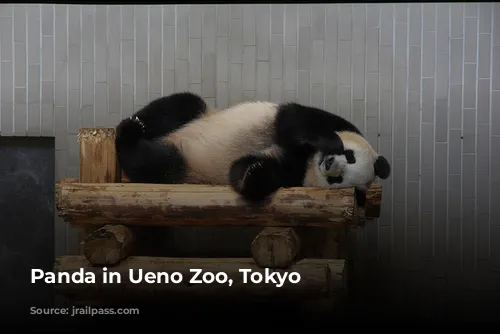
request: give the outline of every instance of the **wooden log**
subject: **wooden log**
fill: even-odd
[[[278,200],[286,200],[296,204],[302,200],[306,204],[315,199],[319,199],[322,201],[316,205],[317,209],[335,210],[328,208],[337,197],[349,197],[355,192],[350,188],[332,189],[297,187],[297,188],[285,188],[278,191],[279,196],[273,200],[266,202],[271,205]],[[179,193],[179,189],[185,188],[185,191],[197,196],[203,196],[203,189],[209,190],[209,193],[219,193],[218,197],[230,198],[233,201],[227,204],[248,207],[228,186],[219,186],[197,185],[192,184],[174,185],[144,184],[140,185],[136,183],[131,184],[127,182],[116,185],[120,188],[122,184],[126,187],[121,192],[133,191],[136,186],[142,190],[149,187],[151,191],[157,192],[160,191],[165,191],[169,189],[176,189],[176,194]],[[382,185],[374,183],[367,193],[367,202],[365,210],[367,219],[379,218],[382,195]],[[56,184],[56,193],[64,188],[66,189],[65,184],[70,183],[74,183],[79,184],[78,179],[72,178],[62,178]],[[346,215],[352,215],[355,210],[349,209]],[[93,190],[93,185],[83,185],[82,189],[87,186]],[[355,198],[345,203],[355,203]],[[307,211],[311,211],[315,208],[311,210],[304,209]]]
[[[266,227],[256,236],[251,245],[252,257],[258,266],[264,268],[285,268],[289,266],[299,253],[302,245],[301,239],[298,234],[293,228],[272,227]]]
[[[270,275],[271,270],[258,267],[251,258],[240,259],[236,258],[172,258],[130,257],[115,267],[105,270],[109,283],[103,283],[103,268],[89,266],[85,258],[81,256],[63,256],[56,259],[54,270],[56,277],[61,273],[72,274],[79,271],[95,274],[95,282],[79,283],[64,280],[55,284],[55,290],[68,298],[78,300],[93,300],[104,299],[111,300],[124,299],[128,301],[137,300],[167,300],[205,297],[218,299],[225,297],[238,299],[243,298],[266,300],[275,298],[283,300],[290,299],[301,299],[334,298],[345,285],[343,281],[344,260],[331,260],[305,259],[294,264],[286,270],[277,270],[273,277],[288,275],[280,286],[279,280],[275,279],[277,283],[267,283],[263,282],[252,283],[250,276],[257,271],[265,278],[266,269]],[[200,284],[191,281],[195,274],[191,269],[201,269],[203,273],[194,279],[201,279],[204,273],[209,272],[216,274],[223,271],[227,276],[227,281],[223,283]],[[140,283],[131,283],[129,270],[133,270],[133,279],[137,279],[141,270],[143,279]],[[113,283],[110,283],[111,272],[117,273],[122,280],[119,284],[115,275]],[[300,280],[295,284],[291,283],[288,278],[295,279],[297,274],[290,276],[292,272],[300,275]],[[252,271],[245,275],[249,281],[244,282],[244,274],[239,269],[248,269]],[[174,283],[174,279],[179,278],[173,273],[180,273],[183,281]],[[147,283],[146,279],[155,276],[158,280],[154,283]],[[168,274],[170,280],[166,283],[165,279]]]
[[[270,201],[260,206],[252,206],[245,203],[229,186],[147,184],[129,183],[85,184],[56,182],[56,207],[59,215],[66,220],[76,224],[87,223],[97,224],[116,223],[136,225],[177,226],[222,226],[226,225],[247,226],[295,226],[344,227],[353,222],[354,198],[352,188],[338,189],[306,188],[305,187],[280,189]]]
[[[133,248],[134,235],[130,229],[123,225],[113,225],[109,224],[102,227],[89,234],[84,241],[84,253],[85,257],[92,265],[103,266],[112,266],[117,264],[131,255]]]
[[[80,172],[79,183],[103,183],[120,182],[120,171],[116,157],[115,140],[115,128],[81,128],[77,137],[80,149]],[[83,226],[80,236],[80,242],[89,234],[101,226],[89,225]],[[82,254],[83,249],[80,249]]]

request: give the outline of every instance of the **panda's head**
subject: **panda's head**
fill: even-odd
[[[322,187],[337,188],[355,187],[359,190],[366,192],[377,177],[384,179],[389,177],[391,170],[390,165],[386,158],[378,154],[363,136],[353,132],[346,131],[338,132],[344,146],[344,155],[324,155],[318,152],[313,161],[317,181]]]

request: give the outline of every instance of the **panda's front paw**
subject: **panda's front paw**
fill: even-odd
[[[236,161],[233,165],[230,171],[230,183],[234,190],[237,192],[247,200],[253,202],[257,202],[263,200],[274,192],[279,188],[279,163],[277,160],[270,158],[263,158],[252,156],[247,156]]]

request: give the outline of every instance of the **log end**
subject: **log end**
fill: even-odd
[[[83,248],[85,257],[92,265],[99,266],[112,266],[119,263],[131,254],[133,247],[134,236],[130,229],[122,225],[106,225],[89,234],[84,241],[84,246]]]
[[[298,235],[293,228],[267,227],[260,232],[253,241],[251,245],[251,250],[254,261],[260,268],[270,268],[279,269],[286,268],[293,262],[300,251],[301,241]]]

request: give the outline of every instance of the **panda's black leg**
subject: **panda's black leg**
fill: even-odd
[[[364,208],[366,207],[366,192],[355,188],[355,196],[357,204],[359,207]]]
[[[295,103],[280,104],[275,123],[276,137],[277,144],[283,147],[309,146],[316,150],[323,152],[325,155],[332,154],[338,155],[343,154],[344,150],[343,142],[337,134],[338,131],[348,131],[360,133],[358,129],[348,121],[336,115],[317,108],[302,105]]]
[[[204,100],[196,94],[188,92],[180,92],[161,97],[151,101],[144,107],[135,113],[131,118],[139,120],[143,125],[143,137],[150,139],[153,138],[166,135],[180,128],[184,125],[206,114],[208,108]]]
[[[359,223],[360,227],[365,225],[365,220],[366,200],[366,191],[361,190],[357,188],[355,188],[355,196],[358,209],[358,215],[363,219],[360,219]]]
[[[229,177],[229,182],[232,188],[246,200],[250,202],[258,202],[263,200],[276,191],[281,187],[281,178],[282,166],[280,161],[276,158],[263,155],[247,155],[235,161],[230,168]]]
[[[155,183],[159,184],[164,183],[170,184],[175,183],[183,183],[186,175],[186,163],[182,154],[175,146],[166,143],[162,144],[153,141],[141,140],[132,148],[125,147],[117,152],[118,161],[123,170],[131,182],[138,183]]]

